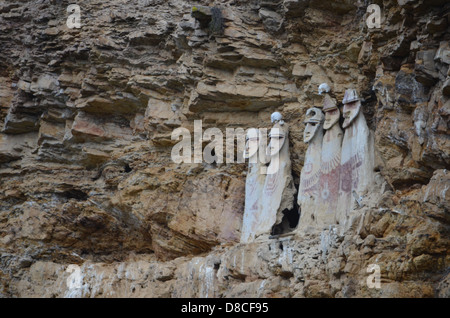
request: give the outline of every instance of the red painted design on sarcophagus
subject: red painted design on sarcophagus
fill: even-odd
[[[266,184],[264,191],[264,194],[271,196],[275,191],[277,184],[279,173],[279,171],[275,172],[277,173],[267,175]]]
[[[252,197],[255,192],[255,191],[257,187],[257,183],[256,185],[257,181],[256,180],[252,180],[254,181],[247,185],[248,192],[247,193],[248,198],[249,197]]]
[[[314,164],[310,163],[306,164],[302,172],[303,178],[301,179],[300,190],[303,195],[317,195],[318,187],[318,183],[320,175],[320,170],[314,169],[313,168]],[[313,171],[316,170],[315,172]]]
[[[336,202],[339,194],[339,181],[340,167],[332,170],[330,173],[321,175],[320,184],[320,192],[322,201],[331,203]]]
[[[340,189],[346,193],[351,193],[352,189],[356,188],[358,184],[359,178],[358,168],[362,165],[363,161],[362,156],[360,150],[356,154],[351,157],[348,161],[341,165],[340,177],[341,181],[341,185]]]

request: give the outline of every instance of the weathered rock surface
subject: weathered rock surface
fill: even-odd
[[[369,29],[366,24],[368,1],[315,1],[293,0],[274,1],[198,0],[198,6],[218,6],[223,14],[223,33],[213,32],[203,21],[192,10],[193,4],[184,0],[88,1],[81,2],[81,28],[70,29],[66,26],[68,1],[24,2],[15,0],[0,3],[0,281],[0,297],[449,297],[449,191],[450,142],[449,125],[450,6],[445,0],[376,1],[382,8],[381,29]],[[175,164],[170,157],[172,145],[171,132],[179,126],[193,131],[193,120],[203,119],[203,128],[269,128],[271,113],[278,110],[289,124],[289,139],[294,183],[298,186],[307,146],[302,139],[304,115],[309,107],[321,107],[322,98],[317,92],[318,85],[328,82],[336,100],[341,101],[347,88],[359,91],[367,124],[374,133],[377,177],[381,188],[364,196],[360,215],[345,234],[332,229],[264,240],[248,244],[238,244],[245,203],[245,164]],[[369,288],[366,281],[370,263],[380,266],[381,288]]]

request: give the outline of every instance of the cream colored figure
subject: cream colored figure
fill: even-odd
[[[322,112],[319,108],[311,108],[307,110],[305,123],[306,125],[304,132],[304,142],[309,144],[305,156],[304,166],[301,172],[299,190],[297,201],[300,208],[300,218],[298,228],[303,230],[317,225],[315,211],[315,207],[318,202],[320,191],[319,182],[321,171],[321,155],[322,151],[323,127],[324,116]]]
[[[248,130],[246,137],[246,144],[244,152],[244,158],[248,159],[248,171],[246,179],[245,198],[245,207],[242,227],[241,232],[241,243],[247,243],[254,240],[256,231],[260,226],[261,218],[262,203],[261,201],[265,178],[265,174],[261,173],[261,168],[265,167],[263,158],[260,158],[261,154],[265,154],[266,147],[265,142],[266,140],[262,138],[261,131],[257,129],[253,128]],[[257,155],[259,151],[260,156]]]
[[[270,162],[267,168],[267,173],[262,194],[262,209],[260,217],[261,221],[258,228],[255,232],[256,237],[263,235],[273,234],[272,231],[273,227],[281,223],[283,216],[283,210],[292,210],[294,202],[295,189],[291,172],[291,164],[289,152],[289,145],[288,136],[289,130],[287,125],[282,119],[280,113],[274,113],[271,117],[274,125],[269,134],[270,141],[267,150],[267,156]]]
[[[324,128],[325,132],[323,139],[321,153],[321,172],[319,184],[319,198],[316,210],[317,214],[317,223],[322,228],[335,223],[337,203],[338,203],[340,174],[341,150],[343,135],[343,131],[339,125],[340,113],[335,101],[326,93],[324,100],[323,107],[325,114]]]
[[[353,218],[357,215],[355,209],[356,206],[355,197],[360,197],[366,194],[369,185],[373,183],[374,177],[374,145],[373,136],[370,132],[363,114],[361,111],[361,103],[355,89],[350,89],[345,92],[343,102],[344,106],[343,111],[344,120],[343,127],[345,130],[342,146],[340,176],[340,192],[337,213],[337,221],[345,231],[353,222]]]

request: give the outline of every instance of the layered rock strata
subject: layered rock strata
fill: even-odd
[[[367,27],[369,1],[241,0],[198,1],[195,11],[192,3],[180,0],[99,1],[92,0],[80,2],[81,28],[67,28],[69,1],[44,1],[26,2],[14,0],[0,3],[0,295],[4,297],[101,297],[124,296],[163,297],[449,297],[449,236],[449,168],[450,62],[449,5],[446,0],[373,1],[381,7],[380,29]],[[368,128],[374,131],[374,179],[378,187],[361,199],[364,204],[346,233],[339,233],[333,227],[310,234],[298,233],[240,245],[245,196],[246,164],[175,164],[169,155],[175,142],[170,135],[175,128],[183,127],[194,133],[194,120],[202,120],[203,128],[271,128],[270,114],[278,110],[289,125],[289,147],[294,185],[298,189],[307,147],[302,138],[306,109],[323,105],[317,86],[328,82],[336,100],[342,102],[346,88],[358,90]],[[370,288],[366,281],[372,264],[380,266],[381,288]],[[202,6],[216,9],[195,14]]]

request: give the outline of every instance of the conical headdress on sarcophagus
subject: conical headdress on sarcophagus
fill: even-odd
[[[342,102],[344,104],[352,103],[353,102],[358,101],[360,100],[357,92],[356,89],[347,89],[345,92],[344,98]]]
[[[337,109],[337,105],[335,101],[327,94],[326,94],[324,98],[323,105],[323,112],[326,112],[332,110]]]
[[[310,108],[309,108],[306,113],[306,118],[304,122],[305,123],[322,123],[324,120],[324,115],[321,109],[314,107]]]

